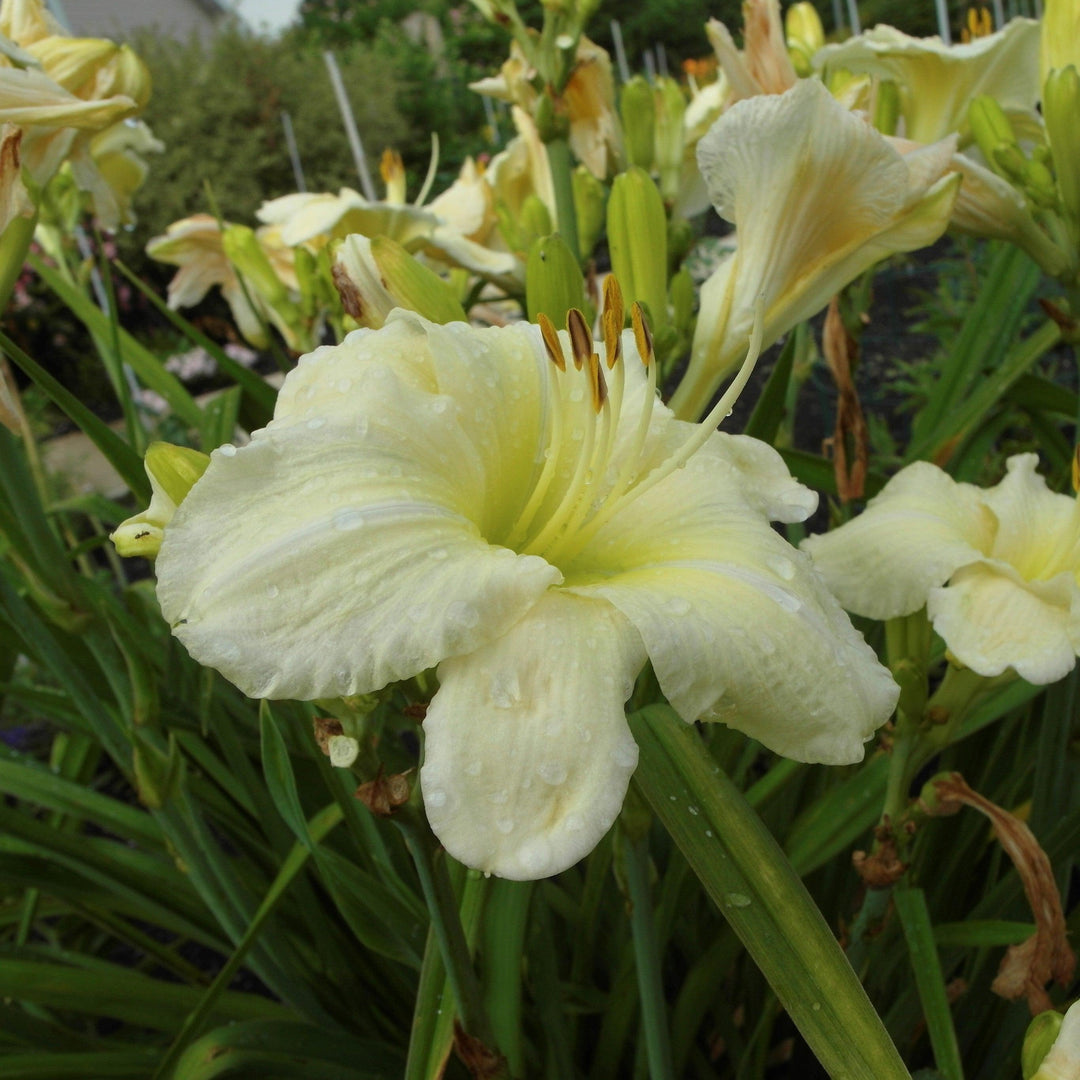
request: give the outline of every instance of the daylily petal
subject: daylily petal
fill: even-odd
[[[1039,457],[1032,453],[1012,456],[1008,461],[1006,476],[997,486],[986,491],[985,500],[1000,522],[990,554],[1014,567],[1025,580],[1048,579],[1065,570],[1074,572],[1080,561],[1080,502],[1074,498],[1049,491],[1041,475],[1036,472]]]
[[[0,68],[0,122],[51,127],[73,127],[90,130],[98,130],[136,111],[138,105],[126,96],[116,96],[98,100],[84,100],[65,90],[39,69]]]
[[[319,350],[287,378],[273,422],[245,447],[215,451],[208,469],[168,526],[157,564],[159,598],[164,615],[190,651],[253,696],[307,698],[365,693],[471,650],[506,631],[560,575],[545,561],[489,545],[474,523],[486,492],[473,429],[446,422],[433,435],[428,424],[456,405],[455,399],[407,382],[410,352],[418,369],[432,365],[426,336],[403,318],[381,331],[377,341],[361,330],[339,348]],[[498,452],[497,432],[480,434]]]
[[[887,254],[921,247],[938,238],[947,226],[959,178],[947,175],[953,146],[942,144],[910,164],[861,118],[846,111],[817,80],[802,80],[785,94],[760,96],[736,103],[698,144],[699,163],[718,213],[736,225],[738,244],[735,254],[704,287],[689,369],[671,403],[677,415],[690,419],[742,357],[758,303],[764,306],[763,345],[768,346],[790,327],[819,311],[840,288]]]
[[[440,686],[424,721],[426,751],[421,781],[429,823],[448,851],[465,864],[512,879],[531,879],[555,874],[575,863],[594,847],[618,815],[638,754],[622,709],[646,656],[640,638],[631,625],[606,602],[550,591],[513,628],[472,654],[444,661],[439,667]]]
[[[863,513],[837,530],[805,539],[802,544],[843,606],[851,612],[881,620],[911,613],[924,606],[929,589],[944,584],[957,569],[981,558],[992,544],[997,522],[983,501],[983,491],[971,485],[958,483],[936,466],[921,461],[902,469],[868,505]]]
[[[1011,668],[1034,685],[1054,683],[1073,669],[1080,644],[1080,591],[1072,574],[1064,573],[1048,581],[1026,581],[1012,567],[998,561],[982,560],[959,570],[951,579],[947,587],[930,590],[926,608],[935,628],[958,661],[982,676],[996,676]]]
[[[827,45],[813,57],[816,68],[840,68],[893,80],[901,85],[905,137],[921,143],[932,143],[953,132],[968,133],[967,111],[971,99],[980,94],[990,94],[1007,112],[1030,113],[1039,99],[1039,22],[1020,18],[1011,21],[1000,31],[964,44],[946,46],[939,37],[915,38],[884,24],[840,44]]]
[[[763,508],[779,508],[788,521],[803,518],[816,506],[816,498],[792,480],[777,453],[754,439],[716,435],[687,464],[615,514],[573,566],[563,566],[569,590],[606,598],[639,630],[666,698],[685,720],[720,719],[788,757],[839,764],[861,760],[864,741],[886,720],[896,700],[897,688],[809,563],[768,526]],[[589,555],[604,565],[593,582],[579,583],[589,576]],[[822,671],[843,673],[833,680],[822,679]]]

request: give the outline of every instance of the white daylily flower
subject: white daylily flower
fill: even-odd
[[[638,757],[623,708],[647,656],[670,703],[686,719],[722,719],[784,754],[815,761],[852,762],[895,703],[896,687],[803,556],[785,543],[768,522],[803,520],[817,499],[792,479],[777,453],[763,443],[676,420],[655,395],[655,364],[643,365],[633,334],[609,334],[603,371],[582,320],[577,348],[567,357],[565,337],[524,324],[481,330],[459,323],[440,326],[398,310],[379,331],[361,331],[305,357],[285,381],[272,422],[241,448],[222,447],[169,523],[156,566],[162,613],[194,657],[218,670],[252,696],[306,699],[366,693],[438,665],[440,687],[427,712],[422,788],[431,825],[448,850],[466,864],[514,879],[556,874],[589,852],[614,821]]]
[[[883,257],[929,245],[945,231],[960,177],[948,173],[955,143],[950,139],[915,154],[901,155],[870,125],[835,101],[819,81],[806,79],[781,95],[760,95],[737,103],[721,117],[698,145],[700,167],[717,212],[736,226],[738,248],[703,285],[689,368],[671,403],[676,413],[686,418],[698,416],[742,355],[759,298],[764,307],[764,345],[771,344],[794,325],[822,309],[836,292]]]
[[[1004,110],[1018,119],[1031,116],[1040,97],[1039,62],[1039,22],[1017,17],[996,33],[962,44],[946,46],[939,37],[915,38],[884,24],[839,44],[827,45],[813,57],[817,69],[842,69],[895,81],[899,85],[905,138],[922,143],[933,143],[953,133],[968,135],[967,111],[971,100],[982,93],[992,96]]]
[[[862,515],[830,533],[809,538],[803,544],[846,609],[878,620],[901,616],[926,606],[932,622],[956,660],[982,676],[996,676],[1011,668],[1031,683],[1044,684],[1059,680],[1073,668],[1080,646],[1080,504],[1070,497],[1049,491],[1036,469],[1037,455],[1025,453],[1008,459],[1006,478],[990,490],[955,481],[936,466],[920,461],[901,470],[869,504]]]
[[[1080,1075],[1080,1002],[1074,1002],[1065,1014],[1056,1039],[1036,1072],[1032,1075],[1031,1080],[1076,1080]]]

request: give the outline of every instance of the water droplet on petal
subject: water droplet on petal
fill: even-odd
[[[490,695],[492,703],[496,708],[507,709],[513,708],[521,704],[521,689],[517,673],[511,670],[496,672],[491,676],[490,685]]]
[[[237,449],[232,443],[226,443],[217,448],[219,454],[224,457],[233,457],[237,454]]]
[[[432,412],[438,414],[445,413],[449,406],[449,403],[446,398],[440,398],[442,397],[433,399],[430,407]]]
[[[477,776],[481,773],[483,766],[482,762],[478,759],[469,763],[464,769],[465,773],[471,776]]]
[[[319,417],[314,417],[306,422],[309,430],[316,430],[322,427],[326,424],[325,418]]]
[[[565,782],[568,774],[567,768],[560,762],[556,761],[549,761],[543,763],[537,767],[537,773],[540,777],[546,783],[552,786],[558,786]]]
[[[510,818],[499,818],[496,822],[496,828],[501,834],[506,835],[512,832],[515,826],[514,820]]]
[[[507,789],[502,789],[489,795],[489,801],[496,805],[501,805],[506,803],[509,798],[509,793]]]
[[[340,531],[352,531],[364,526],[364,516],[363,511],[353,508],[336,510],[332,517],[333,528]]]
[[[446,548],[441,547],[432,549],[428,554],[431,559],[439,561],[444,560],[448,557],[448,552]]]
[[[345,394],[349,391],[352,385],[351,379],[343,378],[337,381],[335,385],[339,393]]]
[[[424,792],[424,799],[425,805],[429,808],[438,808],[444,806],[447,801],[447,795],[445,791],[440,789],[432,789],[434,790]]]
[[[637,746],[631,739],[617,744],[610,753],[611,760],[622,767],[631,768],[637,764],[638,756]]]
[[[780,578],[791,581],[795,575],[796,569],[794,564],[790,559],[783,557],[777,557],[769,559],[769,565]]]
[[[277,597],[280,591],[278,585],[270,583],[265,588],[265,593],[268,598],[272,599]]]
[[[464,628],[469,629],[475,628],[480,623],[480,615],[476,608],[463,601],[454,601],[447,608],[447,618],[452,622]]]
[[[686,615],[690,613],[692,609],[692,604],[686,599],[682,597],[672,597],[665,602],[665,608],[667,612],[673,615],[680,616]]]

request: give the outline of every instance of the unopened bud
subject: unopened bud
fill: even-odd
[[[987,161],[993,166],[996,149],[1000,146],[1015,146],[1017,141],[1014,130],[1007,116],[995,99],[988,95],[979,95],[971,100],[968,110],[968,121],[973,139]]]
[[[647,307],[655,330],[667,325],[667,221],[660,193],[648,174],[638,167],[632,167],[615,178],[608,204],[607,227],[612,269],[622,286],[627,304],[639,301]]]
[[[1023,175],[1023,183],[1025,192],[1037,206],[1047,209],[1057,208],[1058,202],[1058,191],[1053,175],[1047,167],[1039,161],[1033,159],[1026,162]]]
[[[555,231],[549,210],[541,198],[534,193],[530,193],[523,201],[521,211],[519,226],[522,237],[522,247],[528,249],[536,239],[550,234]]]
[[[377,236],[371,239],[371,252],[383,282],[399,306],[416,312],[433,322],[441,324],[466,320],[466,314],[449,284],[431,269],[421,263],[400,244],[386,236]]]
[[[109,77],[107,88],[109,94],[121,94],[134,100],[141,111],[147,104],[152,92],[152,81],[149,69],[143,61],[129,45],[123,43],[109,65]]]
[[[582,260],[589,259],[604,227],[607,192],[602,182],[584,165],[578,165],[572,175],[574,204],[578,230],[579,254]]]
[[[874,127],[883,134],[887,136],[895,135],[898,128],[901,111],[901,97],[899,87],[893,80],[881,80],[877,83],[875,92]]]
[[[787,11],[785,17],[785,35],[789,56],[797,74],[801,77],[809,77],[813,71],[812,59],[815,53],[825,45],[824,29],[820,17],[812,4],[807,2],[793,4]]]
[[[166,528],[177,508],[206,469],[210,461],[208,456],[190,448],[160,442],[151,444],[145,455],[144,466],[151,485],[151,502],[147,509],[125,521],[109,536],[121,556],[152,558],[156,557]]]
[[[619,101],[619,109],[623,129],[624,143],[628,164],[648,169],[652,167],[654,154],[655,104],[653,89],[642,75],[636,75],[622,88]]]
[[[1080,116],[1080,75],[1076,66],[1071,65],[1062,69],[1053,70],[1047,78],[1044,88],[1042,109],[1063,209],[1074,223],[1074,235],[1080,235],[1080,132],[1077,121]]]
[[[222,231],[222,245],[225,255],[254,291],[272,307],[290,303],[287,287],[276,274],[253,229],[245,225],[228,224]]]
[[[1045,1012],[1036,1017],[1029,1026],[1024,1042],[1021,1055],[1022,1071],[1024,1080],[1075,1080],[1080,1074],[1080,1003],[1074,1003],[1063,1017],[1055,1012]]]
[[[990,160],[999,173],[1014,183],[1019,184],[1023,183],[1027,160],[1018,146],[1014,144],[1000,143],[992,148]]]
[[[684,149],[684,119],[686,108],[686,99],[680,85],[673,78],[659,77],[656,82],[654,92],[656,107],[655,144],[655,166],[659,174],[659,183],[662,196],[669,204],[678,196],[683,165]]]
[[[1076,0],[1044,0],[1041,24],[1040,79],[1044,85],[1052,70],[1074,65],[1080,70],[1080,2]]]
[[[558,233],[536,240],[530,251],[526,271],[526,305],[530,321],[534,321],[543,313],[556,326],[564,326],[569,309],[583,309],[585,301],[583,277],[577,259]]]

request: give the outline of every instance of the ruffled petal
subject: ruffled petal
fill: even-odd
[[[1014,567],[1022,577],[1030,580],[1047,579],[1065,570],[1075,573],[1080,564],[1080,502],[1068,496],[1050,491],[1041,475],[1037,473],[1038,457],[1033,453],[1012,456],[1007,463],[1007,474],[999,484],[985,493],[985,501],[999,519],[999,525],[990,554]]]
[[[438,671],[441,684],[425,718],[425,759],[420,778],[429,822],[448,852],[467,865],[511,879],[534,879],[561,872],[587,854],[607,831],[619,813],[638,753],[622,709],[646,656],[640,638],[631,625],[607,603],[552,590],[509,631],[472,654],[443,662]]]
[[[285,382],[274,421],[243,448],[221,447],[167,529],[157,564],[158,593],[164,615],[192,654],[254,696],[304,699],[367,692],[473,649],[506,631],[561,574],[541,558],[515,555],[484,540],[483,517],[499,512],[502,483],[513,506],[515,469],[535,469],[534,446],[512,440],[538,437],[522,408],[517,436],[507,416],[488,424],[502,393],[515,388],[511,376],[488,388],[482,357],[471,374],[462,369],[465,350],[453,348],[454,334],[440,332],[441,350],[430,350],[423,320],[402,318],[376,334],[356,333],[345,345],[312,353]],[[506,369],[528,371],[529,356]]]
[[[980,675],[993,677],[1012,667],[1025,680],[1037,685],[1053,683],[1072,671],[1080,645],[1080,591],[1072,574],[1064,573],[1048,581],[1027,582],[1009,565],[987,560],[960,569],[946,587],[931,590],[927,607],[934,626],[956,659]]]
[[[720,719],[788,757],[838,764],[861,759],[863,742],[888,718],[897,697],[896,686],[803,555],[791,548],[769,525],[762,507],[784,508],[788,521],[810,513],[817,500],[804,490],[803,498],[774,450],[747,438],[716,435],[688,464],[615,513],[573,565],[563,565],[569,590],[607,599],[631,621],[641,635],[666,698],[686,720]]]
[[[881,620],[911,613],[924,606],[930,588],[944,584],[957,569],[989,553],[997,524],[978,487],[957,482],[936,466],[919,461],[898,472],[858,517],[831,532],[806,539],[802,545],[842,605],[851,612]]]

